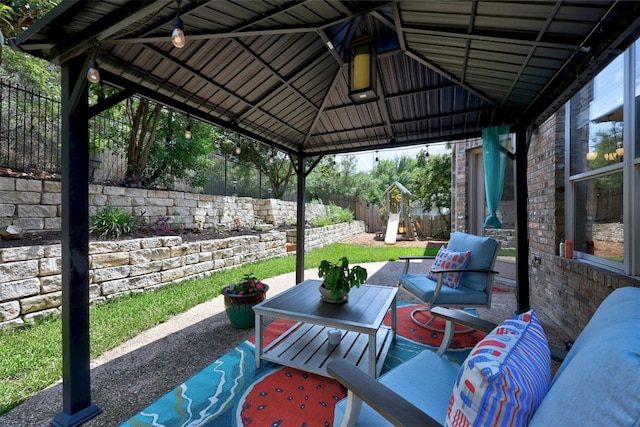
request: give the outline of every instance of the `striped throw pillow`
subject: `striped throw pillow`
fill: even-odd
[[[533,310],[503,322],[474,347],[460,369],[450,400],[445,426],[452,427],[526,426],[550,387],[551,375],[551,366],[550,351],[545,334]]]
[[[467,265],[471,256],[471,251],[461,252],[454,252],[442,246],[438,252],[430,270],[427,276],[430,280],[438,281],[438,275],[433,273],[431,270],[444,269],[442,270],[457,269],[464,269]],[[443,273],[443,284],[452,288],[457,288],[461,279],[462,273],[457,273],[452,272],[448,273]]]

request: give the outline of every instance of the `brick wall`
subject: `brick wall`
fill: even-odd
[[[529,253],[527,254],[531,307],[542,311],[570,336],[576,337],[584,327],[604,298],[618,287],[629,286],[640,287],[640,280],[589,264],[578,259],[565,259],[558,256],[559,239],[566,235],[565,224],[565,208],[564,165],[565,161],[564,110],[560,110],[546,121],[534,132],[528,153],[528,196],[527,201]],[[460,141],[456,146],[454,162],[454,205],[452,219],[452,230],[467,231],[469,227],[467,212],[470,186],[468,172],[470,151],[482,145],[479,139]],[[485,230],[485,234],[493,235],[503,241],[503,247],[515,245],[515,236],[502,235],[506,230]],[[616,233],[615,227],[609,227],[607,233]],[[534,262],[534,257],[539,257],[540,263]]]
[[[90,302],[95,303],[127,293],[144,291],[188,279],[204,277],[216,271],[237,267],[244,263],[287,255],[286,246],[288,232],[274,231],[257,235],[185,243],[180,236],[173,236],[90,243],[89,282]],[[61,250],[60,244],[0,249],[0,330],[42,317],[60,313],[62,301]],[[349,223],[313,228],[305,230],[306,248],[319,248],[364,231],[364,224],[361,220]]]
[[[625,286],[640,287],[640,282],[634,278],[622,275],[610,270],[594,266],[577,259],[565,259],[558,256],[559,239],[565,235],[565,216],[564,155],[565,151],[564,128],[564,112],[562,109],[540,126],[533,136],[528,155],[528,207],[530,296],[532,307],[541,310],[569,335],[575,338],[584,327],[604,298],[617,288]],[[540,257],[540,263],[533,263],[533,257]]]

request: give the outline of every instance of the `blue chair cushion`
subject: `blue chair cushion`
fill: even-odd
[[[553,426],[638,426],[640,422],[640,335],[637,331],[640,327],[640,289],[632,287],[618,288],[604,300],[577,339],[553,379],[550,390],[531,420],[530,427]]]
[[[444,425],[451,392],[459,370],[459,366],[429,350],[424,350],[409,360],[401,364],[379,378],[379,382],[388,387]],[[392,426],[389,422],[372,409],[369,405],[363,403],[360,415],[356,425],[363,427]],[[334,426],[339,426],[344,416],[347,402],[346,398],[336,404],[334,415]]]
[[[446,306],[447,304],[454,305],[485,305],[488,303],[487,298],[487,293],[470,289],[460,283],[457,288],[453,288],[446,286],[442,286],[438,299],[434,303]],[[423,301],[431,301],[437,284],[437,282],[430,279],[424,274],[401,274],[399,278],[399,283],[409,292],[418,298]]]
[[[495,239],[459,232],[453,232],[447,245],[447,249],[457,252],[471,251],[471,257],[466,268],[488,270],[493,268],[494,263],[499,244]],[[487,275],[482,273],[463,273],[459,285],[471,290],[482,292],[486,291],[487,279]]]

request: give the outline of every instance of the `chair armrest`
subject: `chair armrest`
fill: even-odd
[[[339,359],[330,362],[327,366],[327,372],[350,391],[349,398],[352,398],[351,393],[364,401],[386,419],[396,426],[409,426],[442,427],[439,423],[414,405],[361,370],[351,363],[343,359]]]
[[[402,274],[407,274],[411,261],[434,259],[437,258],[434,256],[398,256],[399,260],[401,260],[405,261],[404,268]]]
[[[435,274],[447,273],[452,272],[461,272],[459,273],[468,272],[480,273],[495,274],[499,274],[499,271],[480,269],[431,269],[430,271]]]
[[[455,324],[459,324],[486,333],[491,332],[497,325],[494,323],[486,321],[460,310],[450,309],[438,306],[431,308],[431,314],[436,317],[438,317],[451,322]]]
[[[486,333],[491,332],[497,325],[491,322],[486,321],[473,316],[463,311],[441,307],[434,307],[430,310],[432,315],[452,322],[458,324]],[[561,363],[565,358],[568,352],[560,347],[553,345],[549,345],[551,354],[551,359]]]

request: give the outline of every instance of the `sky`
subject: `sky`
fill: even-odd
[[[415,146],[393,149],[378,150],[377,155],[380,160],[391,160],[405,156],[417,156],[421,150],[425,150],[426,146],[424,145],[418,145],[420,146]],[[348,156],[352,156],[356,157],[357,165],[357,171],[367,172],[372,170],[374,166],[376,154],[376,151],[368,151],[360,153],[353,153],[335,156],[336,161],[339,162],[344,158]],[[438,143],[436,144],[429,144],[428,152],[431,154],[442,154],[446,152],[446,143]]]

